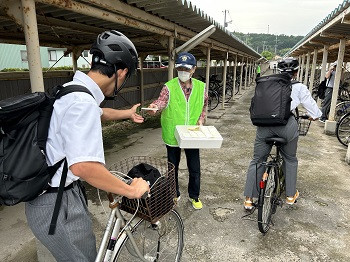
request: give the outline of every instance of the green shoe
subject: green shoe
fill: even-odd
[[[189,198],[189,199],[192,204],[193,208],[199,210],[200,208],[201,210],[203,206],[202,203],[199,198],[194,198],[196,199]]]

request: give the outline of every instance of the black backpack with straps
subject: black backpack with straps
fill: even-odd
[[[277,74],[260,77],[256,79],[256,84],[255,93],[251,101],[250,110],[250,117],[253,125],[258,126],[274,126],[285,125],[292,113],[290,109],[292,98],[291,100],[292,83],[293,85],[290,75],[285,73]]]
[[[57,86],[54,90],[52,96],[44,92],[37,92],[29,94],[17,96],[0,101],[0,205],[12,206],[22,202],[26,202],[34,199],[45,191],[49,187],[49,183],[59,167],[64,163],[64,169],[56,202],[55,208],[57,215],[59,210],[68,168],[65,158],[52,166],[48,166],[45,153],[46,149],[46,144],[54,102],[66,94],[74,92],[84,92],[93,95],[86,87],[74,85],[68,86]],[[53,217],[53,228],[50,228],[50,232],[54,234],[55,220],[58,219]]]

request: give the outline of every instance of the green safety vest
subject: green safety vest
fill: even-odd
[[[257,66],[257,70],[256,71],[257,73],[261,73],[261,69],[260,66]]]
[[[190,95],[188,101],[187,101],[184,93],[180,85],[177,77],[165,83],[169,91],[169,97],[168,104],[161,114],[162,137],[165,144],[172,146],[176,146],[178,145],[177,141],[175,137],[175,131],[176,125],[196,125],[198,121],[204,106],[204,101],[205,83],[196,79],[192,78],[192,90]]]

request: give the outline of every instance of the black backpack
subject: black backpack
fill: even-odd
[[[64,87],[60,86],[54,88],[53,97],[43,92],[39,92],[13,97],[0,101],[0,205],[12,206],[21,202],[26,202],[34,199],[45,191],[49,186],[49,182],[64,161],[64,169],[55,207],[57,214],[60,206],[59,194],[62,198],[63,191],[68,169],[65,158],[60,161],[53,166],[48,166],[45,155],[46,147],[46,143],[53,107],[55,100],[71,92],[85,92],[92,95],[88,89],[82,86],[76,86],[73,85]]]
[[[258,126],[276,126],[283,125],[287,124],[289,118],[292,114],[290,108],[292,99],[291,98],[292,84],[291,77],[287,74],[283,73],[281,74],[277,74],[266,76],[260,77],[256,79],[256,84],[255,93],[251,101],[250,110],[250,117],[253,125]]]
[[[325,97],[325,92],[327,88],[326,85],[327,79],[324,79],[317,87],[317,97],[321,99],[324,99]]]

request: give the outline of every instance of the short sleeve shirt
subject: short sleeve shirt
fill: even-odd
[[[80,85],[85,87],[91,92],[93,96],[84,92],[76,92],[68,94],[55,101],[53,113],[51,119],[47,143],[46,145],[47,161],[49,165],[53,165],[65,157],[66,157],[69,166],[81,162],[94,162],[105,163],[102,136],[102,130],[101,121],[102,109],[98,106],[104,99],[104,95],[99,87],[89,76],[84,73],[77,71],[74,76],[72,81],[64,85]],[[60,182],[63,166],[63,164],[58,170],[52,179],[50,185],[53,187],[58,187]],[[65,185],[67,186],[80,178],[75,176],[69,169]]]
[[[292,111],[301,104],[307,111],[308,115],[312,117],[313,119],[320,118],[322,114],[322,113],[318,107],[316,102],[312,97],[310,92],[305,85],[304,85],[300,83],[295,83],[297,84],[293,84],[292,88],[291,99],[292,97],[291,107],[291,111]]]

